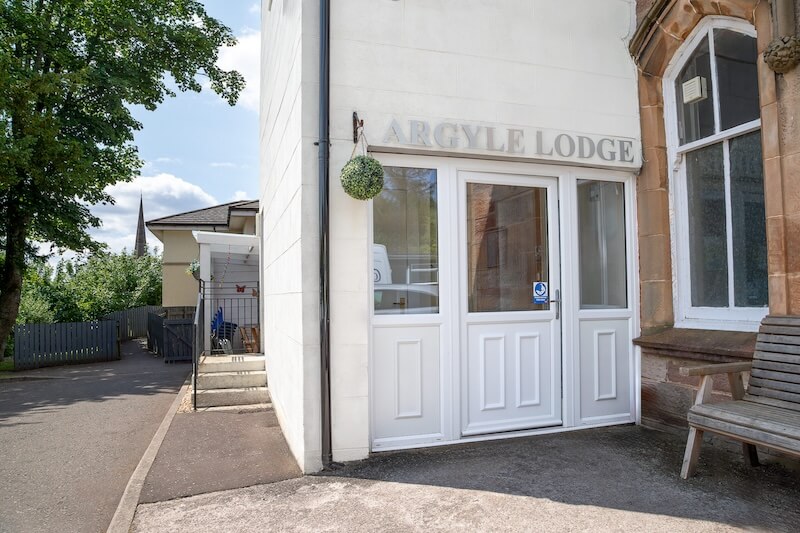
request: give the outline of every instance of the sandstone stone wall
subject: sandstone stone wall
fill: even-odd
[[[631,51],[639,68],[639,91],[644,161],[637,185],[640,263],[641,323],[645,338],[671,328],[675,321],[673,305],[673,267],[671,260],[669,197],[669,178],[664,121],[663,75],[674,54],[703,18],[710,15],[723,15],[743,19],[756,26],[759,55],[773,39],[773,24],[769,2],[754,0],[672,0],[666,4],[659,18],[640,30],[631,45]],[[758,66],[761,107],[769,276],[769,305],[771,314],[800,314],[800,67],[782,75],[776,74],[761,60]],[[642,418],[645,424],[675,428],[686,427],[685,416],[697,386],[696,379],[681,377],[676,369],[698,362],[703,356],[700,352],[688,353],[675,346],[642,347]],[[637,16],[641,26],[647,12],[655,2],[651,0],[637,0]],[[708,331],[706,335],[709,345],[725,339],[728,333]],[[747,350],[729,353],[729,360],[747,356]],[[796,0],[796,16],[800,17],[800,1]],[[725,383],[719,382],[720,390],[725,391]]]

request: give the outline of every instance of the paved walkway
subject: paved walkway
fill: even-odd
[[[684,482],[678,476],[685,441],[673,436],[637,427],[620,427],[376,456],[325,476],[314,476],[161,503],[139,506],[132,530],[139,532],[362,531],[460,531],[726,531],[744,529],[767,531],[797,531],[800,520],[800,476],[774,464],[754,469],[744,467],[740,457],[720,448],[704,448],[698,476]]]
[[[140,502],[145,503],[169,500],[182,497],[273,482],[298,477],[302,474],[289,450],[273,410],[243,413],[229,412],[192,412],[176,414],[146,479],[140,497]]]
[[[25,373],[50,380],[0,382],[0,532],[102,532],[106,530],[128,481],[190,370],[189,365],[167,365],[142,349],[137,340],[122,345],[122,361],[43,369]]]

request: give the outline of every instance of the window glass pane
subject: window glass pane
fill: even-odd
[[[547,223],[547,189],[541,188],[469,183],[467,187],[467,219],[469,312],[513,311],[549,309],[549,304],[533,304],[533,283],[538,281],[549,282]]]
[[[374,297],[376,314],[412,314],[439,313],[439,302],[437,176],[436,170],[411,168],[385,167],[384,190],[373,200],[374,239],[373,250],[374,272]]]
[[[750,36],[729,30],[717,29],[714,33],[715,54],[717,66],[721,131],[759,118],[760,114],[756,60],[757,59],[756,40]]]
[[[734,304],[738,307],[763,307],[768,305],[768,286],[766,228],[762,158],[760,132],[758,131],[730,140],[731,199],[734,285],[735,289]]]
[[[706,137],[715,133],[712,81],[708,40],[706,37],[692,54],[677,79],[675,87],[678,113],[678,130],[681,145]],[[683,84],[698,78],[699,87],[705,87],[705,96],[699,97],[691,103],[684,103],[684,95]]]
[[[624,186],[620,183],[585,180],[578,180],[578,201],[580,292],[582,309],[605,308],[627,308],[626,272],[627,268],[626,260]]]
[[[690,260],[692,307],[729,307],[725,184],[723,161],[723,145],[720,143],[687,153],[686,159]]]

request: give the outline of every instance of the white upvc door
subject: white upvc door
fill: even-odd
[[[461,371],[461,435],[466,436],[562,425],[561,307],[558,182],[556,177],[516,176],[462,170],[458,173],[459,219],[460,230],[459,247]]]

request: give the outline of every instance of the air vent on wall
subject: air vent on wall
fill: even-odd
[[[696,76],[682,84],[683,98],[683,104],[692,104],[703,100],[707,98],[707,84],[706,79],[700,76]]]

